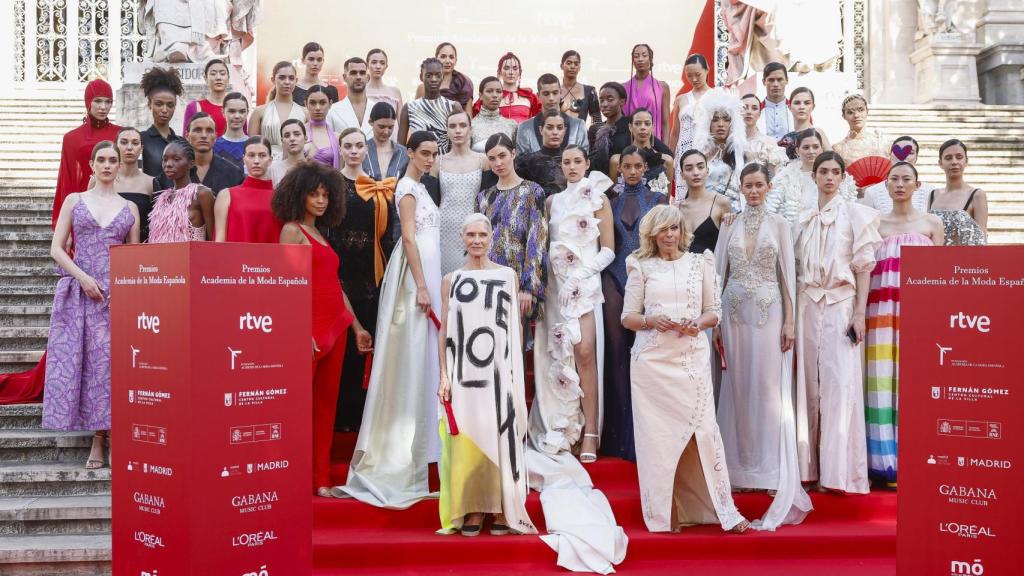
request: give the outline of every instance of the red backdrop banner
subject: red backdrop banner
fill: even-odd
[[[186,243],[116,247],[112,250],[111,275],[113,431],[113,573],[128,575],[260,575],[310,574],[311,568],[311,532],[310,257],[308,247],[249,244]]]
[[[1024,325],[1024,246],[989,247],[904,248],[901,263],[901,308],[900,312],[898,574],[959,575],[1020,575],[1024,561],[1020,522],[1024,501],[1021,488],[1024,483],[1024,394],[1020,330]]]

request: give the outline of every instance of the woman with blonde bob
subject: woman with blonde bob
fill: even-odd
[[[621,320],[624,327],[637,333],[632,353],[631,378],[637,464],[645,524],[651,532],[677,531],[686,524],[720,524],[724,530],[740,534],[750,526],[733,503],[722,439],[716,423],[710,362],[710,344],[704,331],[718,324],[721,312],[714,258],[710,250],[700,254],[687,252],[691,236],[676,208],[656,205],[640,222],[640,248],[626,260],[628,275]]]

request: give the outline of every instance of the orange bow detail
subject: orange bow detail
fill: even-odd
[[[388,218],[388,203],[393,201],[398,179],[391,177],[378,181],[364,174],[357,176],[355,186],[356,194],[365,201],[373,200],[375,205],[375,242],[374,246],[375,264],[375,283],[379,286],[385,271],[383,248],[381,242],[381,238],[386,231]]]

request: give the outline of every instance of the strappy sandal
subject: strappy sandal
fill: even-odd
[[[727,532],[734,534],[740,534],[744,533],[751,527],[751,523],[746,519],[729,530]]]
[[[85,465],[85,469],[90,470],[95,470],[103,468],[105,466],[104,455],[106,451],[106,434],[94,434],[92,446],[90,448],[90,455]],[[93,458],[93,449],[95,445],[95,438],[101,438],[101,443],[100,458]]]
[[[596,462],[598,458],[596,452],[581,452],[579,459],[581,463],[587,464]],[[597,434],[585,433],[584,438],[588,437],[595,438],[599,439],[601,437]]]

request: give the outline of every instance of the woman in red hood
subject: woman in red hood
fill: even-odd
[[[118,132],[120,128],[109,121],[108,117],[113,105],[113,94],[111,86],[103,79],[93,79],[85,89],[85,101],[87,114],[82,125],[64,135],[52,216],[52,226],[54,225],[64,200],[69,193],[86,191],[92,172],[89,162],[91,153],[96,143],[105,140],[116,141]]]

